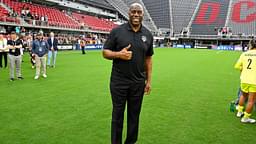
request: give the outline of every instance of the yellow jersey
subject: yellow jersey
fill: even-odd
[[[240,70],[241,71],[240,80],[241,78],[241,83],[252,84],[256,85],[256,50],[249,50],[249,51],[242,53],[239,59],[235,65],[235,68]]]

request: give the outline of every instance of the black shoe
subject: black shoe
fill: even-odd
[[[18,80],[23,80],[25,78],[21,77],[18,77]]]
[[[14,82],[14,78],[10,78],[11,83],[13,80]]]

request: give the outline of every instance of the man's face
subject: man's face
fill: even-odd
[[[134,6],[132,6],[129,11],[129,19],[130,23],[134,26],[138,26],[141,25],[143,18],[144,13],[142,8],[140,6],[136,5]]]
[[[16,38],[16,34],[13,33],[10,35],[11,39],[15,40]]]
[[[37,35],[37,39],[41,40],[43,37],[42,35]]]

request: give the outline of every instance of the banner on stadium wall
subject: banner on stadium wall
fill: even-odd
[[[72,45],[61,45],[57,46],[59,50],[72,50],[73,49]]]
[[[85,46],[85,49],[89,50],[88,49],[90,50],[97,49],[103,49],[103,45],[101,44],[89,44]]]
[[[242,46],[240,45],[235,45],[234,48],[235,51],[242,51]]]
[[[221,45],[216,48],[219,50],[231,50],[231,51],[235,50],[234,47],[235,46],[229,45]]]
[[[173,45],[174,48],[185,48],[183,47],[188,48],[192,48],[191,45],[186,45],[176,44],[178,45]]]
[[[208,49],[208,47],[206,46],[197,46],[197,45],[193,48],[200,49]]]
[[[230,45],[221,45],[219,46],[215,45],[210,46],[213,48],[211,49],[222,50],[226,50],[237,51],[241,51],[242,50],[242,46],[240,45],[234,45],[236,46]]]

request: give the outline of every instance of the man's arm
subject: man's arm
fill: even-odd
[[[147,95],[150,94],[151,88],[151,81],[152,67],[152,56],[147,56],[145,62],[146,76],[146,83],[145,90],[144,90]]]
[[[4,42],[4,47],[1,49],[4,51],[9,49],[7,44],[7,40],[5,38],[3,42]]]
[[[243,54],[241,54],[240,58],[239,58],[234,67],[236,69],[242,71],[243,65]]]
[[[14,48],[18,48],[18,49],[22,48],[22,43],[24,43],[20,40],[18,40],[17,44],[19,45],[15,45]]]
[[[103,57],[109,60],[118,59],[126,60],[130,60],[132,57],[132,51],[128,51],[131,46],[131,44],[129,44],[129,45],[121,50],[122,51],[116,52],[108,49],[104,49],[103,52]]]
[[[35,54],[35,42],[33,40],[32,45],[32,54]]]
[[[48,43],[47,41],[45,47],[46,45],[46,54],[47,54],[50,48],[49,44]]]
[[[22,44],[14,46],[16,48],[22,48]]]
[[[103,52],[103,56],[105,59],[112,60],[120,57],[119,52],[114,52],[110,50],[106,49],[104,49]]]
[[[7,49],[13,49],[13,47],[8,39],[7,44]]]
[[[54,50],[57,50],[58,40],[55,38],[54,37],[53,46]]]

